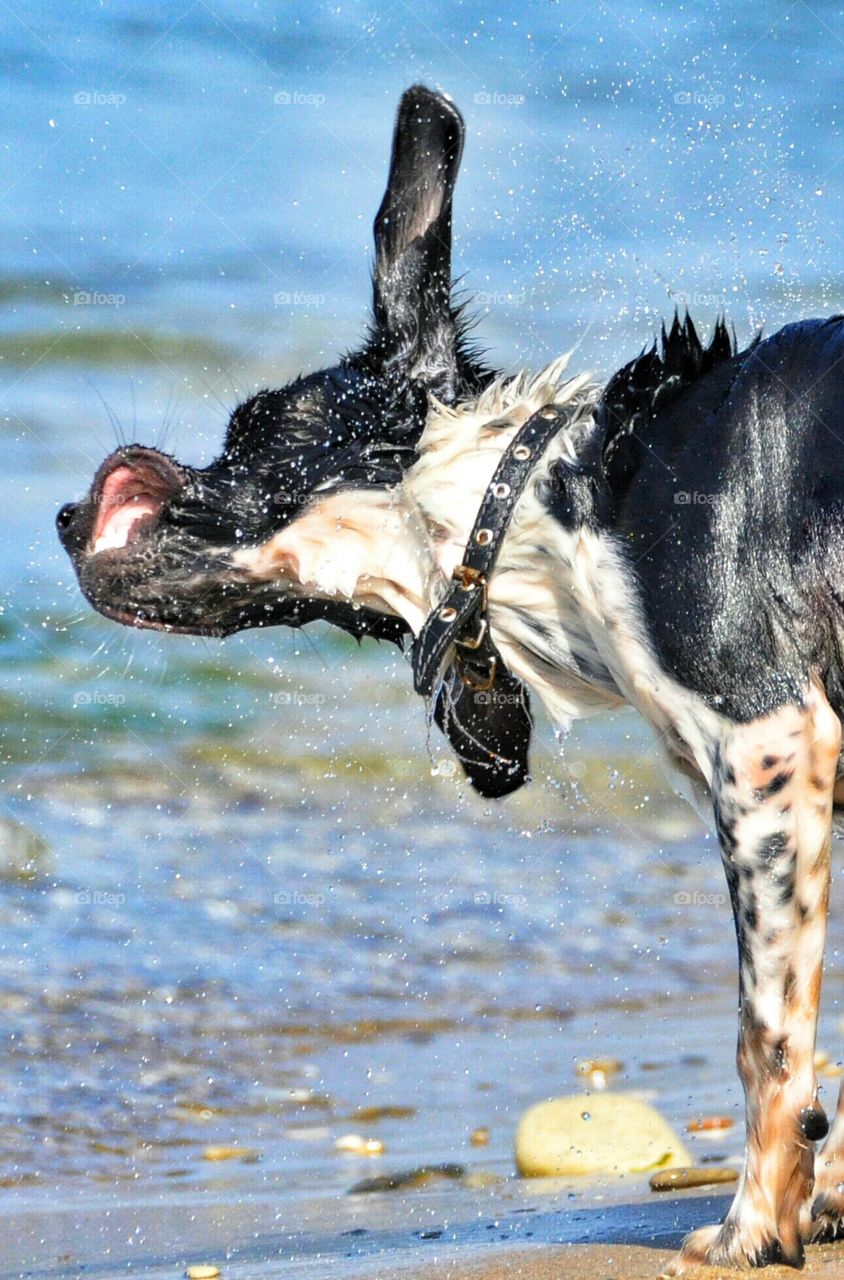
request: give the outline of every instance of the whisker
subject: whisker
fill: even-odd
[[[96,385],[89,379],[85,379],[99,400],[109,419],[116,441],[118,448],[124,448],[127,442],[122,427],[116,414],[112,409],[103,396]],[[99,447],[104,448],[101,441],[97,440]]]
[[[238,402],[246,398],[245,394],[241,391],[235,379],[235,367],[224,366],[221,362],[220,369],[220,373],[227,381],[231,387],[232,396]]]
[[[212,383],[195,374],[196,379],[205,394],[201,398],[197,391],[190,388],[195,397],[204,401],[213,412],[219,411],[226,423],[231,415],[231,406],[226,404],[220,397]]]
[[[130,395],[132,411],[132,431],[133,439],[137,440],[138,435],[137,420],[137,413],[135,393],[135,384],[134,380],[130,375]]]
[[[319,661],[322,667],[323,672],[327,672],[327,666],[323,657],[316,645],[314,639],[304,627],[300,633],[302,637],[310,646],[314,655]]]
[[[163,452],[167,452],[171,432],[176,420],[176,399],[175,390],[171,387],[165,407],[156,447]]]

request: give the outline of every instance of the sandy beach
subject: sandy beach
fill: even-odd
[[[206,1263],[219,1267],[224,1280],[321,1277],[361,1280],[405,1280],[422,1275],[432,1280],[654,1280],[673,1253],[684,1231],[723,1214],[728,1197],[693,1193],[667,1198],[652,1196],[641,1179],[624,1190],[608,1188],[605,1198],[570,1206],[565,1193],[550,1196],[516,1181],[469,1195],[436,1188],[410,1194],[308,1200],[280,1217],[275,1199],[268,1195],[245,1202],[204,1195],[128,1205],[112,1199],[73,1198],[61,1209],[21,1208],[3,1221],[3,1262],[0,1276],[70,1278],[85,1273],[105,1280],[137,1273],[154,1280],[180,1276],[188,1266]],[[844,1276],[843,1244],[809,1248],[804,1275],[834,1280]],[[703,1267],[691,1274],[701,1280],[741,1274]],[[785,1267],[767,1268],[765,1280],[780,1280],[795,1273]]]

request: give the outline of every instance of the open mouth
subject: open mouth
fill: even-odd
[[[90,543],[92,554],[128,547],[155,525],[163,507],[184,484],[184,479],[175,466],[161,455],[147,453],[118,459],[100,482],[96,519]]]

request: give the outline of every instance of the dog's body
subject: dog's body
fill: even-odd
[[[88,597],[102,612],[131,624],[211,634],[323,617],[357,634],[416,637],[444,595],[492,476],[518,429],[545,404],[561,408],[566,424],[547,446],[514,510],[488,588],[489,632],[508,672],[541,699],[555,723],[628,702],[650,722],[676,783],[717,828],[738,930],[741,994],[739,1068],[747,1097],[748,1147],[745,1174],[725,1224],[689,1237],[673,1268],[677,1274],[696,1260],[754,1266],[778,1259],[800,1265],[803,1239],[839,1233],[844,1222],[844,1112],[814,1167],[813,1143],[826,1133],[812,1065],[828,890],[830,829],[841,766],[841,718],[844,714],[844,449],[837,453],[844,349],[844,320],[807,321],[737,353],[722,323],[705,350],[688,318],[601,389],[582,377],[567,380],[565,358],[535,376],[495,379],[467,347],[450,296],[451,195],[462,143],[462,121],[449,101],[418,87],[405,95],[399,115],[388,188],[376,224],[375,323],[364,351],[326,372],[254,398],[235,412],[221,459],[200,473],[137,445],[106,459],[85,502],[60,513],[60,530]],[[472,782],[488,794],[505,794],[517,782],[485,779],[514,746],[526,750],[494,691],[480,698],[444,665],[437,718],[466,756]]]

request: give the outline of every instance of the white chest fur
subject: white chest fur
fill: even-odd
[[[448,407],[434,402],[419,447],[419,459],[394,488],[316,492],[307,509],[263,546],[240,553],[237,561],[253,575],[280,581],[290,593],[339,599],[403,617],[415,635],[445,592],[453,569],[460,562],[473,522],[498,461],[518,428],[546,403],[569,406],[569,424],[548,446],[515,510],[489,585],[489,621],[493,638],[509,668],[532,688],[556,724],[566,728],[572,719],[629,702],[651,723],[665,752],[696,790],[711,778],[712,746],[719,733],[720,717],[663,672],[649,642],[632,569],[609,534],[564,527],[549,507],[551,468],[559,458],[577,459],[595,429],[594,411],[600,391],[584,376],[566,379],[567,355],[539,373],[495,381],[474,402]]]

